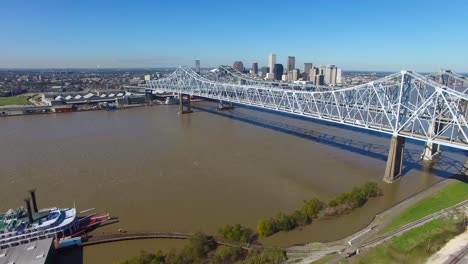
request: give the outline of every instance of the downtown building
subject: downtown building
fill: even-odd
[[[244,66],[242,62],[240,61],[235,61],[233,64],[232,68],[242,73],[244,70]]]

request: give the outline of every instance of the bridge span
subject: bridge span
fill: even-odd
[[[147,82],[144,88],[159,92],[168,92],[180,94],[180,113],[191,113],[190,100],[183,99],[189,96],[195,96],[237,104],[257,107],[326,121],[392,135],[384,181],[392,182],[401,175],[405,140],[407,138],[427,142],[421,158],[428,160],[439,154],[439,146],[442,145],[468,151],[468,93],[464,83],[467,79],[448,71],[440,72],[439,76],[435,75],[424,76],[411,71],[402,71],[362,85],[338,89],[310,86],[306,87],[282,86],[238,76],[239,81],[231,81],[226,82],[205,78],[187,67],[179,67],[170,75],[164,78]],[[449,87],[445,76],[457,79],[461,86]],[[224,73],[230,73],[224,67]]]

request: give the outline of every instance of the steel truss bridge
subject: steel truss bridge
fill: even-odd
[[[164,78],[146,82],[145,87],[156,92],[169,92],[200,97],[298,115],[378,132],[389,134],[396,138],[409,138],[426,142],[430,144],[443,145],[468,151],[468,83],[465,77],[446,71],[426,76],[410,71],[402,71],[368,83],[347,88],[335,89],[329,87],[305,86],[299,87],[294,84],[287,86],[246,77],[241,74],[230,71],[224,67],[219,67],[222,78],[210,76],[204,77],[187,67],[180,67],[170,75]],[[392,163],[399,163],[397,155],[397,160]],[[401,171],[401,167],[395,169]]]

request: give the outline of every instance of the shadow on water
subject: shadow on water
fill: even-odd
[[[390,142],[386,145],[376,144],[318,132],[307,129],[282,122],[268,120],[260,117],[246,114],[232,109],[220,111],[216,107],[201,105],[192,106],[193,109],[214,114],[244,122],[302,138],[324,144],[355,153],[378,160],[386,161],[388,156]],[[427,171],[444,178],[449,178],[467,169],[464,166],[464,162],[446,155],[442,155],[436,158],[437,162],[422,162],[421,155],[423,149],[424,143],[416,140],[407,139],[407,143],[420,146],[420,149],[412,149],[406,148],[404,154],[404,166],[403,175],[412,170]],[[391,139],[390,136],[376,132],[367,132],[362,129],[352,128],[350,130],[369,135]],[[462,153],[466,158],[468,151],[455,150],[450,148],[443,148],[443,153]],[[316,121],[309,119],[289,115],[286,117],[309,121]],[[332,126],[348,129],[342,125],[338,125],[332,124]],[[324,120],[316,123],[324,124]],[[285,116],[285,114],[280,115]]]
[[[61,264],[82,264],[84,260],[83,255],[83,248],[81,247],[73,247],[71,248],[61,249],[55,257],[55,261],[52,263]]]

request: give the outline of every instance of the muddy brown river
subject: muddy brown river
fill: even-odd
[[[239,223],[254,228],[260,219],[271,217],[280,211],[287,212],[300,208],[303,200],[315,197],[325,200],[366,181],[373,180],[382,185],[384,195],[369,202],[363,207],[345,216],[331,220],[317,221],[303,229],[275,235],[262,242],[268,245],[284,246],[314,241],[329,241],[342,238],[367,225],[373,216],[409,196],[457,172],[463,164],[464,153],[444,153],[437,166],[428,167],[417,161],[424,146],[407,143],[404,177],[393,184],[384,184],[382,180],[386,157],[390,141],[388,137],[241,107],[220,113],[213,102],[196,103],[194,114],[177,115],[177,106],[164,105],[115,111],[103,111],[11,117],[0,119],[0,210],[4,212],[11,207],[21,206],[29,188],[36,187],[39,207],[70,207],[75,204],[78,210],[93,208],[102,213],[108,212],[119,217],[120,222],[97,230],[95,232],[115,232],[121,228],[130,232],[144,231],[215,232],[221,225]],[[123,242],[85,248],[83,252],[84,263],[109,263],[138,254],[140,249],[147,250],[181,248],[185,242],[161,240]]]

